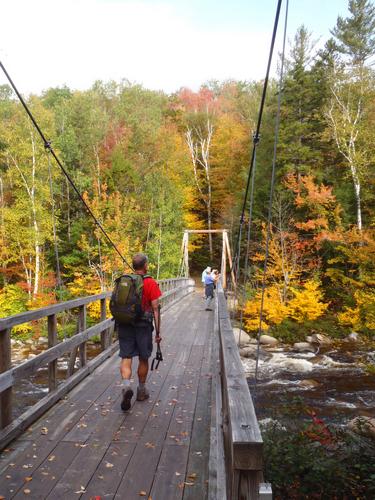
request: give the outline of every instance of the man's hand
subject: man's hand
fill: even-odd
[[[162,339],[160,335],[158,333],[155,337],[155,343],[159,344],[160,343]]]

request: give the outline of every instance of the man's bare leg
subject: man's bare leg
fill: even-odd
[[[121,362],[120,369],[121,374],[122,378],[122,387],[123,397],[121,407],[123,411],[128,411],[131,407],[131,400],[133,396],[133,391],[130,386],[130,382],[132,371],[132,358],[123,358]]]
[[[121,362],[120,368],[121,376],[123,380],[128,380],[130,381],[132,373],[132,358],[123,358]]]
[[[149,394],[145,386],[146,381],[149,368],[149,366],[148,359],[139,359],[138,372],[139,386],[137,390],[137,399],[138,401],[142,401],[148,398]]]

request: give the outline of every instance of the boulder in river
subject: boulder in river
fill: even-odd
[[[257,346],[255,345],[251,345],[240,349],[240,355],[244,358],[246,358],[256,360],[257,356]],[[267,361],[271,359],[273,355],[269,353],[260,348],[259,353],[259,359],[263,361]]]
[[[307,336],[306,338],[306,342],[311,343],[312,343],[313,339],[312,340],[312,336]]]
[[[311,336],[311,340],[313,344],[314,343],[321,345],[328,345],[332,344],[332,340],[327,336],[322,334],[314,334]]]
[[[346,340],[352,342],[356,342],[360,340],[358,333],[354,332],[351,332],[346,338]]]
[[[237,345],[241,345],[240,346],[249,344],[250,338],[249,334],[239,328],[235,327],[233,330],[234,335]]]
[[[298,343],[294,343],[293,348],[294,351],[301,352],[314,352],[317,350],[308,342],[296,342]]]
[[[348,423],[348,428],[354,432],[360,435],[374,439],[375,439],[375,418],[363,416],[356,417]]]
[[[260,343],[264,345],[276,346],[278,344],[278,340],[275,338],[271,336],[267,335],[261,335],[260,338]]]
[[[317,387],[321,385],[318,381],[311,379],[305,379],[300,381],[299,385],[303,387],[312,388]]]

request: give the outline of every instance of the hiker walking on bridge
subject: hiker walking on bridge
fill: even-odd
[[[214,290],[216,283],[219,278],[220,274],[214,274],[211,270],[206,272],[205,281],[205,286],[206,306],[206,310],[212,311],[211,304],[212,300],[214,296]]]
[[[156,332],[155,342],[160,344],[160,309],[159,300],[161,293],[158,284],[151,276],[147,275],[148,263],[148,257],[141,253],[136,253],[131,261],[135,274],[125,275],[117,279],[112,300],[114,304],[111,309],[113,315],[118,325],[118,331],[120,350],[119,354],[121,358],[120,373],[121,371],[123,396],[121,407],[124,412],[131,408],[131,400],[134,393],[131,387],[132,365],[132,359],[137,356],[139,358],[138,371],[139,382],[136,399],[142,401],[150,397],[146,385],[146,380],[149,369],[149,358],[153,351],[152,334],[154,328],[153,321],[154,319]],[[118,304],[122,301],[117,298],[117,315],[116,311],[116,297],[121,297],[121,293],[125,298],[125,304]]]

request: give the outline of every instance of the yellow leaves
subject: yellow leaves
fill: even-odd
[[[293,299],[288,303],[288,316],[300,323],[302,323],[307,320],[314,320],[323,315],[328,307],[328,304],[321,302],[323,297],[322,293],[319,289],[319,283],[314,280],[307,280],[304,284],[302,289],[291,288],[294,295]]]
[[[307,280],[304,284],[302,288],[292,288],[293,298],[284,301],[282,287],[278,285],[273,285],[266,288],[264,297],[262,330],[267,330],[272,325],[277,325],[287,318],[291,318],[300,323],[307,320],[314,320],[321,316],[326,311],[328,304],[322,302],[323,295],[319,288],[319,283],[314,280]],[[261,290],[259,290],[254,299],[250,300],[246,303],[244,308],[245,326],[248,331],[257,331],[259,327],[259,321],[261,301]]]
[[[278,285],[274,285],[266,289],[264,297],[263,316],[264,320],[262,324],[262,330],[268,330],[270,324],[280,324],[287,315],[288,310],[282,299],[282,294]],[[259,327],[259,320],[262,292],[258,291],[254,299],[246,302],[244,309],[245,325],[248,331],[257,331]]]
[[[371,290],[360,290],[355,290],[354,297],[356,303],[354,307],[346,307],[344,311],[338,314],[338,319],[341,324],[357,329],[366,328],[371,330],[375,330],[375,291]]]

